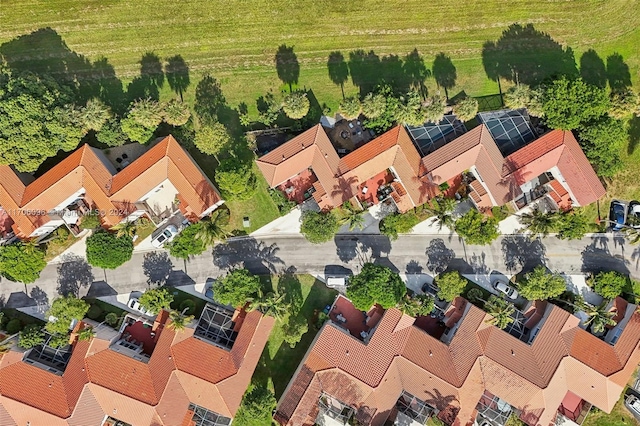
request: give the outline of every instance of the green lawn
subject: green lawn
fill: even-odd
[[[506,9],[502,1],[494,0],[463,4],[441,0],[429,2],[414,0],[401,1],[371,0],[366,3],[300,0],[209,1],[187,0],[179,2],[142,0],[134,2],[83,0],[28,0],[3,8],[0,43],[39,29],[50,27],[60,35],[61,40],[53,33],[29,50],[19,52],[17,60],[44,59],[41,68],[48,68],[50,62],[72,50],[93,63],[104,57],[119,78],[128,81],[138,76],[142,54],[153,52],[163,59],[180,54],[190,67],[191,81],[184,94],[187,99],[192,99],[196,81],[203,72],[210,72],[221,80],[227,99],[232,106],[244,101],[254,109],[256,98],[270,89],[278,91],[283,87],[275,72],[274,57],[277,47],[283,43],[293,45],[300,65],[299,86],[311,87],[320,101],[334,108],[341,97],[341,89],[330,81],[326,66],[328,53],[339,50],[346,58],[355,49],[372,50],[380,57],[393,54],[402,57],[417,47],[429,69],[435,56],[439,51],[450,55],[457,70],[456,86],[450,92],[462,90],[475,96],[497,93],[497,84],[486,77],[482,61],[482,48],[485,41],[496,40],[507,26],[515,22],[534,24],[537,29],[547,32],[560,44],[571,47],[578,62],[582,52],[593,47],[602,58],[616,51],[622,54],[636,76],[640,63],[635,47],[640,40],[640,5],[632,0],[570,0],[561,2],[513,0]],[[81,60],[67,61],[66,73],[72,67],[87,68]],[[358,88],[349,81],[344,87],[347,94],[356,92]],[[166,96],[172,92],[165,81],[160,93]],[[426,84],[432,90],[435,86],[432,78]]]
[[[288,295],[296,299],[301,306],[300,314],[309,320],[309,331],[303,335],[302,340],[292,349],[283,339],[282,323],[277,320],[267,343],[253,377],[253,381],[267,386],[275,391],[276,399],[280,397],[313,340],[318,330],[315,326],[315,319],[318,313],[327,305],[332,303],[338,293],[330,289],[310,275],[295,275],[282,278],[276,277],[270,278],[275,289],[278,285]],[[264,277],[263,282],[267,283],[268,278]]]
[[[331,52],[339,50],[348,62],[351,53],[358,49],[374,52],[378,59],[361,62],[344,85],[345,95],[355,94],[378,82],[383,74],[392,83],[407,77],[402,64],[406,55],[415,48],[435,77],[434,59],[440,51],[450,57],[456,72],[448,92],[452,96],[462,91],[475,97],[498,93],[498,82],[488,77],[484,67],[497,57],[483,57],[483,46],[500,38],[503,31],[513,23],[532,24],[536,30],[548,33],[548,38],[539,33],[531,39],[515,34],[496,54],[502,69],[525,68],[517,75],[521,82],[527,79],[527,73],[540,72],[542,78],[558,66],[559,55],[582,66],[584,52],[593,48],[604,66],[613,53],[619,53],[629,70],[630,79],[636,84],[640,65],[637,47],[640,43],[640,2],[632,0],[579,0],[551,1],[511,0],[508,8],[499,0],[468,1],[463,4],[441,0],[427,2],[416,0],[371,0],[365,3],[329,1],[292,0],[186,0],[178,2],[165,0],[127,2],[111,0],[25,0],[1,9],[0,55],[12,69],[51,73],[78,81],[86,96],[100,94],[121,108],[140,91],[127,93],[129,82],[134,87],[146,86],[147,93],[163,100],[178,96],[175,81],[156,75],[155,64],[145,62],[145,77],[140,77],[142,56],[148,53],[157,54],[159,71],[168,58],[180,55],[188,66],[188,78],[182,78],[184,100],[193,105],[197,83],[205,71],[220,80],[228,106],[234,108],[244,102],[255,118],[257,98],[270,90],[277,92],[288,87],[278,78],[274,60],[278,46],[284,43],[293,47],[300,68],[296,87],[311,89],[319,102],[335,111],[342,96],[341,88],[328,76],[327,59]],[[610,197],[639,200],[640,149],[635,147],[640,136],[640,118],[632,122],[633,143],[624,149],[625,169],[608,187]],[[232,229],[242,230],[241,218],[249,213],[252,225],[249,232],[278,216],[261,181],[257,195],[245,203],[229,203],[232,211]],[[437,89],[435,78],[429,76],[424,84],[431,94]],[[196,159],[210,176],[214,161]],[[515,78],[511,75],[501,81],[503,91]],[[595,216],[596,206],[590,206],[588,211]]]
[[[638,426],[640,424],[629,412],[624,405],[624,392],[623,394],[612,410],[611,414],[608,414],[602,411],[594,409],[590,412],[583,423],[583,426]]]

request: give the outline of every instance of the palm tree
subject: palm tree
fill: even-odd
[[[624,231],[626,236],[629,240],[630,244],[636,244],[640,242],[640,228],[628,227],[624,229]]]
[[[515,311],[514,305],[494,295],[492,295],[486,303],[485,307],[487,311],[492,317],[486,322],[502,329],[506,328],[509,324],[513,323],[514,319],[512,315]]]
[[[78,332],[78,339],[82,341],[90,341],[95,335],[96,334],[92,326],[87,326]]]
[[[534,206],[530,212],[521,214],[519,218],[520,223],[530,232],[544,237],[555,230],[559,216],[553,212],[543,212],[538,206]]]
[[[196,318],[192,315],[187,316],[180,312],[173,309],[169,314],[171,321],[167,326],[174,331],[179,332],[184,330],[187,324],[188,324]]]
[[[355,209],[350,201],[345,201],[342,206],[342,210],[345,215],[339,220],[340,225],[348,224],[350,232],[357,228],[362,230],[365,224],[364,217],[364,211]]]
[[[224,209],[218,209],[208,216],[200,221],[201,226],[199,232],[196,233],[196,238],[200,239],[206,246],[212,246],[216,244],[214,242],[224,240],[229,235],[225,228],[229,221],[229,210],[222,208]]]
[[[484,303],[488,302],[482,298],[484,295],[481,289],[473,287],[469,290],[466,295],[467,300],[468,300],[473,303],[480,301]]]
[[[616,322],[613,318],[615,313],[607,309],[608,302],[605,301],[599,305],[592,305],[585,302],[581,303],[580,309],[585,312],[588,317],[584,324],[586,326],[591,326],[591,331],[596,334],[601,333],[605,331],[606,326],[615,326]]]
[[[453,218],[452,213],[455,207],[455,200],[451,198],[437,197],[431,201],[430,205],[425,205],[424,210],[430,213],[433,217],[432,219],[434,224],[438,223],[438,229],[441,230],[445,226],[452,230],[455,222]]]
[[[37,238],[30,238],[30,239],[23,241],[22,244],[25,253],[30,254],[34,254],[38,248],[39,247],[37,243],[36,242]]]
[[[258,297],[253,300],[250,305],[252,310],[258,310],[265,315],[270,315],[278,319],[282,319],[289,310],[290,306],[285,299],[286,295],[278,292],[277,290],[263,294],[262,290],[259,290]]]
[[[125,220],[117,224],[109,229],[116,232],[117,237],[121,237],[126,236],[133,238],[137,231],[137,227],[134,221]]]

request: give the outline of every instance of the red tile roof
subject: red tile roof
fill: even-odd
[[[578,328],[579,320],[565,311],[551,304],[541,303],[534,305],[545,313],[536,325],[541,328],[530,345],[487,323],[488,314],[458,298],[465,313],[452,339],[448,345],[412,325],[413,319],[392,308],[387,310],[367,344],[355,338],[333,323],[326,323],[279,401],[275,418],[283,425],[313,424],[317,414],[318,396],[324,391],[357,409],[359,417],[368,419],[367,424],[384,424],[403,389],[432,405],[446,403],[459,410],[455,425],[463,425],[473,421],[475,414],[473,409],[485,389],[522,411],[521,418],[531,424],[550,424],[561,401],[569,390],[602,409],[610,411],[623,389],[623,385],[618,384],[616,374],[626,375],[620,381],[628,379],[640,357],[640,314],[634,311],[617,344],[612,346]],[[579,377],[587,378],[595,384],[586,390]],[[605,347],[612,349],[603,357]]]
[[[221,200],[216,189],[198,167],[189,155],[172,136],[167,136],[121,171],[112,176],[110,171],[111,165],[107,165],[102,161],[103,154],[98,150],[87,145],[81,147],[40,177],[28,185],[24,185],[9,166],[0,166],[0,204],[10,215],[15,222],[14,229],[17,235],[26,238],[35,230],[49,221],[48,215],[19,213],[19,211],[50,211],[84,188],[86,196],[95,204],[95,208],[106,213],[103,219],[105,226],[113,226],[124,217],[118,213],[118,203],[133,203],[167,178],[179,193],[182,201],[187,205],[180,205],[185,211],[198,217],[207,209]]]
[[[229,417],[235,415],[272,328],[274,318],[262,316],[257,310],[246,315],[233,348],[227,351],[193,337],[193,329],[188,328],[178,334],[166,326],[167,314],[161,313],[158,317],[158,341],[147,364],[110,349],[110,341],[95,337],[91,342],[77,341],[62,377],[21,361],[24,353],[11,350],[0,361],[0,397],[18,404],[0,402],[0,419],[3,407],[12,417],[27,409],[43,418],[51,414],[57,419],[68,419],[68,425],[81,425],[84,419],[108,415],[137,425],[145,417],[144,424],[165,425],[172,426],[180,423],[191,402]]]
[[[409,194],[408,202],[400,202],[402,211],[425,203],[438,192],[438,185],[448,181],[473,167],[488,190],[488,194],[472,194],[479,207],[488,207],[505,204],[521,195],[520,185],[556,167],[564,179],[563,183],[571,190],[571,195],[579,205],[586,205],[605,195],[603,187],[571,132],[556,130],[548,133],[507,157],[503,157],[485,125],[478,126],[421,159],[405,127],[397,126],[340,159],[320,124],[256,160],[258,165],[272,187],[276,186],[299,173],[308,167],[312,168],[318,177],[314,198],[322,208],[334,208],[358,193],[358,185],[387,168],[393,169]],[[559,203],[565,208],[571,205],[567,199],[560,197]]]

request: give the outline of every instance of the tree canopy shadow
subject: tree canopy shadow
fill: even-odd
[[[63,296],[72,295],[78,297],[80,288],[89,286],[94,281],[94,277],[91,266],[84,259],[79,256],[71,254],[63,255],[63,261],[57,268],[58,278],[56,291]]]
[[[159,56],[152,52],[147,52],[142,57],[140,61],[140,75],[132,80],[127,89],[127,96],[130,101],[146,98],[150,98],[155,100],[159,100],[159,91],[164,83],[164,73],[162,64]]]
[[[238,267],[242,267],[257,275],[265,275],[277,273],[281,268],[285,267],[284,261],[277,254],[280,248],[274,243],[270,245],[251,237],[231,240],[214,247],[212,252],[214,265],[221,269],[229,270]]]
[[[580,74],[583,80],[587,83],[601,88],[605,88],[607,84],[607,70],[604,61],[599,56],[595,50],[590,49],[583,53],[580,59]]]
[[[628,130],[629,140],[627,148],[627,153],[631,154],[634,152],[640,141],[640,117],[635,115],[628,121]]]
[[[218,120],[218,114],[222,107],[227,104],[219,81],[214,77],[206,73],[198,83],[195,90],[195,98],[194,109],[200,120],[206,123],[210,123]]]
[[[147,278],[147,284],[150,285],[162,286],[166,284],[173,270],[173,264],[166,252],[148,252],[143,257],[143,271]]]
[[[165,66],[165,75],[170,88],[179,96],[181,101],[183,101],[183,94],[190,84],[189,68],[181,55],[176,55],[167,59]]]
[[[431,77],[431,71],[426,66],[423,58],[418,51],[416,47],[414,50],[404,57],[403,71],[411,81],[411,85],[414,89],[418,90],[423,98],[427,98],[427,89],[424,83],[427,78]]]
[[[626,89],[632,85],[630,71],[628,66],[624,61],[623,56],[616,52],[606,58],[607,66],[607,80],[612,91],[618,91]]]
[[[427,263],[427,269],[436,275],[446,270],[450,263],[455,257],[455,252],[447,247],[443,239],[439,238],[436,238],[431,240],[426,249]]]
[[[304,301],[301,284],[296,274],[297,270],[294,266],[289,266],[280,273],[278,281],[277,288],[279,294],[284,294],[286,303],[290,305],[291,309],[291,315],[298,315],[303,305]]]
[[[591,244],[586,247],[581,253],[582,259],[582,272],[596,273],[606,271],[616,271],[628,275],[630,272],[628,266],[628,261],[621,256],[612,255],[607,245],[601,244],[598,240],[594,239]]]
[[[336,247],[338,256],[342,262],[347,263],[355,261],[357,265],[361,266],[367,263],[376,263],[376,260],[387,257],[391,250],[391,242],[389,238],[385,236],[370,236],[366,235],[356,236],[347,236],[335,235],[334,240]]]
[[[457,71],[450,57],[442,52],[437,54],[434,60],[432,68],[433,76],[438,86],[444,89],[446,98],[449,99],[448,90],[454,87],[457,79]]]
[[[344,83],[348,81],[349,73],[349,69],[344,57],[342,53],[338,51],[335,51],[330,53],[328,58],[327,65],[329,77],[334,84],[340,86],[342,93],[343,98],[345,97],[344,92]]]
[[[45,306],[49,305],[49,299],[47,294],[42,288],[38,286],[35,286],[31,288],[30,294],[30,298],[34,300],[38,306]]]
[[[407,264],[405,268],[405,273],[410,275],[417,274],[423,274],[423,269],[422,265],[420,265],[418,261],[414,260],[410,260]]]
[[[531,239],[525,236],[511,235],[503,237],[501,244],[505,265],[509,271],[516,271],[519,267],[521,271],[528,271],[541,264],[546,264],[546,248],[540,239]]]
[[[551,38],[549,34],[536,30],[532,24],[521,25],[516,23],[509,26],[497,41],[488,41],[483,45],[482,58],[486,74],[491,79],[498,82],[500,78],[513,82],[529,85],[536,85],[548,77],[561,74],[572,75],[577,75],[577,69],[573,52],[571,48],[566,48]]]
[[[277,74],[280,80],[289,86],[289,90],[292,91],[293,85],[298,83],[300,71],[300,65],[298,61],[297,56],[294,51],[294,46],[287,46],[285,43],[279,46],[275,56],[275,62]]]

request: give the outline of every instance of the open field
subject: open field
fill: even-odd
[[[442,51],[451,57],[457,70],[456,86],[453,91],[464,90],[475,97],[497,92],[497,84],[486,76],[482,59],[483,43],[496,40],[511,23],[533,24],[537,30],[546,32],[557,42],[572,49],[578,63],[582,52],[592,47],[603,59],[616,50],[625,58],[635,78],[640,67],[640,57],[633,55],[640,39],[640,4],[634,0],[510,1],[508,9],[501,1],[432,2],[371,0],[366,3],[300,0],[208,1],[187,0],[178,2],[141,0],[136,2],[59,0],[9,2],[4,0],[1,13],[0,43],[48,26],[55,31],[19,53],[19,60],[44,59],[43,66],[65,54],[66,47],[87,59],[90,63],[68,62],[68,67],[89,68],[102,58],[115,69],[115,74],[126,82],[139,75],[141,56],[152,51],[162,59],[181,54],[190,69],[191,83],[185,92],[185,99],[190,100],[200,74],[207,71],[221,80],[227,100],[233,105],[243,101],[255,109],[255,99],[270,89],[277,91],[281,88],[274,65],[274,56],[278,46],[284,43],[293,47],[300,65],[299,85],[312,88],[320,102],[335,107],[341,96],[340,88],[330,81],[327,71],[327,59],[330,51],[340,51],[348,60],[349,52],[357,49],[372,50],[380,57],[393,54],[403,57],[417,47],[429,69],[436,54]],[[345,93],[354,93],[359,89],[350,81],[345,84]],[[172,92],[165,83],[160,93],[167,97]],[[432,91],[435,86],[433,79],[427,79],[427,85]]]

